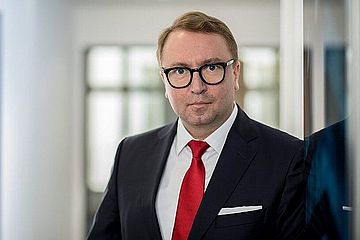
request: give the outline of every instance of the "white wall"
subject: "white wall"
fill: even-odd
[[[170,3],[164,2],[129,4],[118,4],[102,5],[98,4],[78,5],[75,12],[75,42],[80,47],[88,44],[111,43],[127,44],[125,43],[156,44],[158,34],[164,28],[170,25],[177,16],[187,11],[196,10],[200,10],[220,18],[228,24],[239,44],[240,45],[271,45],[278,46],[279,42],[279,25],[280,21],[279,10],[279,1],[220,1],[205,3],[201,1],[197,2],[187,3],[177,2]]]
[[[2,197],[1,206],[2,230],[1,239],[10,240],[71,239],[72,173],[72,123],[72,103],[71,58],[70,51],[72,30],[71,25],[71,16],[68,5],[65,0],[6,0],[1,2],[0,6],[3,17],[3,73],[2,77],[3,91],[1,102],[3,108],[1,182]]]

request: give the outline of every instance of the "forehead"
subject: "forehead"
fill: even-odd
[[[218,34],[208,33],[191,32],[183,30],[177,30],[170,33],[165,43],[162,54],[162,65],[165,66],[174,62],[181,62],[185,63],[189,65],[196,65],[202,62],[207,59],[217,58],[225,60],[229,60],[231,56],[230,52],[224,37]]]

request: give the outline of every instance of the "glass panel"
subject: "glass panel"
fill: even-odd
[[[156,55],[156,48],[152,46],[147,47],[133,47],[129,48],[129,80],[130,78],[129,86],[134,87],[155,86],[159,86],[161,82],[160,80],[159,69],[157,64]]]
[[[345,51],[345,47],[339,47],[329,47],[325,49],[325,82],[326,112],[326,125],[330,125],[334,123],[344,119],[346,116],[346,107],[345,103],[346,97],[346,72]]]
[[[93,92],[88,94],[88,120],[87,131],[88,135],[87,144],[87,153],[88,157],[87,172],[87,181],[89,189],[94,192],[103,192],[108,181],[117,145],[121,139],[123,135],[121,127],[123,123],[122,108],[123,108],[121,94],[108,92],[102,93]]]
[[[120,86],[123,82],[123,55],[124,55],[123,51],[120,47],[112,46],[103,46],[99,47],[94,47],[89,50],[88,57],[87,74],[88,76],[87,81],[90,87],[113,87]]]
[[[134,134],[143,132],[151,128],[154,128],[161,125],[165,123],[165,114],[164,99],[163,95],[158,92],[149,93],[147,92],[135,92],[130,94],[129,99],[129,105],[130,103],[129,112],[129,133]]]
[[[346,70],[348,66],[346,55],[348,43],[344,33],[347,28],[346,20],[345,1],[304,1],[304,47],[305,51],[304,76],[305,85],[304,94],[306,104],[305,121],[308,135],[305,139],[307,184],[306,205],[306,239],[332,239],[347,240],[351,239],[352,200],[351,195],[351,174],[348,155],[346,153],[348,146],[347,135],[348,120],[346,114],[348,97],[346,90],[347,81]]]

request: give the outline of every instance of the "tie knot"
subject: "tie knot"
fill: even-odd
[[[202,141],[191,140],[188,144],[189,148],[190,147],[194,158],[201,158],[201,157],[206,150],[209,146],[206,142]]]

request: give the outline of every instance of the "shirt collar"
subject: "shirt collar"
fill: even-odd
[[[183,124],[181,119],[179,119],[177,126],[176,144],[176,154],[179,155],[180,153],[186,146],[190,140],[193,140],[193,138],[190,134],[186,129]]]
[[[230,130],[230,129],[234,122],[236,118],[238,111],[236,104],[234,104],[233,110],[231,114],[227,120],[217,129],[204,140],[205,141],[219,154],[220,154],[225,143],[225,141]],[[185,148],[189,141],[194,139],[188,131],[187,131],[182,122],[180,118],[177,125],[176,146],[176,154],[179,155],[181,151]]]

